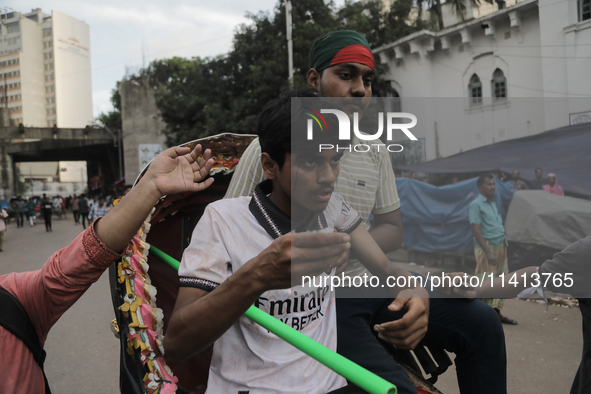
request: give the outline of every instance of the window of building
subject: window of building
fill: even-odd
[[[44,48],[51,48],[52,46],[52,41],[45,41],[43,42]]]
[[[45,75],[45,81],[48,82],[53,81],[54,79],[54,75],[52,72],[51,74]]]
[[[507,92],[506,79],[502,70],[496,69],[493,74],[493,77],[491,83],[491,90],[494,96],[495,101],[498,100],[503,100],[507,98]]]
[[[45,87],[46,93],[53,93],[55,89],[54,85],[50,85],[52,86],[47,86]]]
[[[46,63],[44,66],[44,67],[46,71],[48,70],[52,70],[53,68],[53,63]]]
[[[476,74],[473,74],[470,80],[468,87],[469,92],[470,96],[470,101],[471,105],[478,105],[482,104],[482,86],[481,82],[479,78]]]
[[[46,100],[46,102],[48,105],[56,103],[55,102],[55,97],[47,97]]]
[[[43,37],[47,37],[52,35],[52,29],[50,28],[45,28],[47,29],[43,29]]]
[[[579,8],[579,21],[583,21],[591,19],[591,0],[578,0]]]
[[[16,33],[20,32],[20,28],[18,24],[12,24],[14,25],[7,26],[7,34]]]
[[[56,113],[56,109],[54,108],[48,108],[46,111],[48,116],[53,115],[57,114]]]

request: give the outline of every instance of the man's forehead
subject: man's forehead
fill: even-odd
[[[342,63],[332,66],[327,69],[330,69],[335,70],[341,68],[346,68],[352,70],[354,70],[361,73],[374,75],[375,71],[370,67],[364,64],[352,62],[348,62],[346,63]]]

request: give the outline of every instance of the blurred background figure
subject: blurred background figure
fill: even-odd
[[[520,179],[520,175],[519,171],[513,171],[511,179],[514,183],[512,187],[512,189],[519,190],[525,190],[530,188],[527,185],[524,181]]]
[[[89,213],[89,200],[87,199],[85,194],[82,194],[78,200],[78,205],[79,209],[80,219],[84,229],[86,228],[86,223],[87,217]]]
[[[0,209],[0,252],[4,251],[3,250],[3,237],[6,230],[6,225],[5,220],[8,216],[8,214],[4,209]]]
[[[15,214],[17,224],[17,228],[23,227],[24,223],[24,217],[25,213],[26,203],[22,198],[22,196],[18,196],[17,200],[14,202],[13,207],[14,210],[16,215]]]
[[[530,185],[532,189],[541,190],[543,189],[543,186],[547,184],[547,182],[543,177],[543,172],[542,168],[536,168],[535,170],[535,174],[536,178],[532,181],[531,180]]]
[[[54,212],[58,217],[59,221],[60,220],[62,215],[64,202],[60,195],[59,195],[54,198],[52,203]]]
[[[552,194],[564,196],[565,195],[563,190],[561,186],[559,184],[558,186],[556,175],[553,173],[549,173],[547,179],[547,184],[543,186],[543,190],[548,192]]]
[[[78,203],[79,199],[75,193],[71,201],[71,205],[75,223],[75,225],[78,225],[79,223],[79,216],[80,214],[79,209],[79,205]]]
[[[32,196],[27,203],[29,221],[31,227],[35,225],[36,225],[36,213],[37,203],[36,201]]]
[[[41,205],[41,210],[45,222],[46,232],[51,232],[52,230],[52,218],[53,208],[52,203],[48,197],[44,194],[43,195],[43,199]]]

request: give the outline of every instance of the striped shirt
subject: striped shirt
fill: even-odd
[[[379,215],[390,213],[400,208],[400,201],[397,191],[389,154],[383,145],[378,153],[371,144],[383,144],[380,140],[363,142],[373,147],[368,153],[346,152],[340,163],[340,173],[335,188],[335,192],[341,195],[358,213],[362,219],[362,223],[366,229],[370,229],[369,214]],[[224,198],[233,198],[252,195],[256,185],[266,178],[260,164],[261,147],[258,138],[251,143],[242,156],[233,176],[231,182]],[[357,261],[351,261],[346,271],[348,275],[362,275],[368,271]],[[350,144],[355,145],[361,143],[356,136]]]
[[[102,207],[99,207],[99,203],[94,203],[96,204],[93,204],[91,209],[90,212],[89,217],[93,220],[99,217],[105,216],[108,212],[108,208],[106,203],[104,203]]]

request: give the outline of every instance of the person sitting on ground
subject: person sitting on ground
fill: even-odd
[[[549,173],[547,179],[548,183],[545,185],[543,185],[543,190],[552,194],[563,196],[565,195],[563,189],[557,182],[557,178],[555,174],[553,173]]]
[[[318,133],[319,137],[313,141],[306,140],[306,120],[302,103],[294,104],[295,112],[291,109],[291,97],[317,97],[308,91],[294,91],[285,93],[267,105],[260,116],[257,127],[262,154],[260,160],[267,179],[258,185],[253,196],[219,200],[209,205],[195,228],[189,247],[185,250],[179,271],[180,290],[164,341],[165,357],[170,361],[179,362],[203,350],[215,342],[208,381],[208,393],[263,392],[298,393],[327,393],[347,386],[346,380],[242,315],[252,304],[334,351],[337,344],[334,290],[326,280],[334,274],[338,264],[346,259],[348,246],[384,284],[387,277],[411,277],[411,273],[391,263],[365,228],[360,217],[341,196],[333,192],[343,154],[335,148],[317,153],[318,143],[335,145],[339,142],[337,133]],[[428,294],[423,287],[392,288],[392,294],[404,299],[412,297],[420,298],[428,303]],[[327,119],[329,129],[338,127],[335,120]]]
[[[94,222],[67,247],[55,253],[39,271],[12,273],[0,276],[0,293],[1,305],[16,301],[24,309],[34,328],[28,337],[31,342],[35,339],[43,346],[51,328],[57,321],[83,294],[121,254],[154,206],[163,195],[187,191],[198,192],[212,184],[213,177],[201,182],[209,173],[214,160],[209,159],[211,153],[208,149],[198,161],[201,149],[199,145],[192,152],[187,148],[176,147],[166,150],[154,159],[147,172],[134,189],[108,214]],[[0,385],[0,393],[21,394],[46,393],[47,387],[42,367],[43,361],[38,362],[29,347],[2,323],[0,327],[0,354],[10,358],[10,362],[4,362]],[[8,325],[14,326],[9,320]]]

